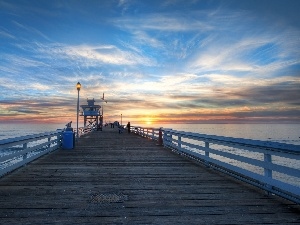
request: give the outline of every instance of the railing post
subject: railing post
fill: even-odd
[[[164,130],[163,138],[163,142],[162,140],[164,146],[168,146],[168,134],[166,130]]]
[[[23,160],[27,159],[27,154],[29,153],[25,153],[24,155],[23,153]],[[23,150],[27,148],[27,143],[24,143],[23,146]]]
[[[209,142],[205,142],[205,149],[206,147],[205,154],[205,159],[206,157],[205,162],[206,166],[209,167],[209,150],[208,152],[209,148]]]
[[[58,149],[61,145],[62,130],[62,129],[58,129],[56,130],[60,132],[57,134],[57,141],[56,144],[57,142],[57,147]]]
[[[264,153],[264,160],[265,164],[264,171],[264,175],[266,179],[265,179],[266,181],[265,186],[267,190],[270,190],[271,189],[271,185],[269,184],[269,180],[272,179],[272,170],[268,168],[268,167],[272,161],[272,158],[270,154]],[[269,195],[269,192],[268,193]]]
[[[158,141],[158,145],[162,146],[163,144],[162,130],[162,128],[159,128],[159,132]],[[164,134],[164,136],[165,136],[165,135]]]
[[[171,130],[173,129],[167,129],[169,130],[164,130],[163,139],[163,145],[168,147],[172,147],[172,135],[170,131]]]
[[[51,137],[48,137],[48,141],[49,145],[48,143],[48,148],[50,148],[51,144],[50,145]]]
[[[181,148],[181,135],[179,133],[178,138],[178,149],[180,152]]]

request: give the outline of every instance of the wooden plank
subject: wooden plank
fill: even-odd
[[[273,196],[269,196],[260,190],[235,180],[225,175],[198,164],[156,144],[154,141],[127,133],[119,134],[117,129],[105,128],[104,130],[88,134],[80,139],[73,150],[57,150],[0,179],[0,218],[1,224],[18,224],[21,220],[23,224],[114,224],[263,224],[267,223],[276,224],[300,224],[300,211],[299,206]]]

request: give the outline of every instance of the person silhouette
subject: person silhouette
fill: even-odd
[[[130,133],[130,128],[131,126],[129,121],[127,125],[128,133],[129,135]]]

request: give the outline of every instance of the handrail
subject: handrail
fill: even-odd
[[[62,135],[63,129],[59,129],[52,132],[48,132],[37,134],[23,136],[14,138],[10,138],[2,140],[0,140],[0,153],[1,151],[0,160],[0,177],[38,158],[43,155],[60,148],[62,141]]]
[[[58,129],[55,131],[35,134],[0,140],[0,177],[38,158],[43,155],[55,150],[61,147],[63,137],[63,133],[66,129],[71,128],[71,121],[65,129]],[[77,130],[79,130],[79,137],[94,131],[94,128],[88,127],[81,127]],[[73,131],[76,133],[76,130]]]
[[[96,129],[91,128],[93,127],[85,126],[87,127],[79,127],[78,130],[78,137],[80,137],[91,132],[95,130]],[[75,135],[76,133],[76,129],[74,129]]]
[[[159,136],[159,132],[160,128],[143,127],[135,126],[131,126],[130,128],[131,132],[147,138],[155,140],[158,140]]]
[[[289,144],[266,141],[227,137],[180,131],[163,128],[154,128],[132,127],[131,130],[138,135],[155,140],[159,139],[159,131],[162,131],[163,139],[163,146],[171,149],[181,154],[196,160],[207,166],[228,174],[238,179],[251,184],[265,190],[269,193],[272,193],[290,200],[300,205],[300,167],[295,165],[300,165],[300,146]]]

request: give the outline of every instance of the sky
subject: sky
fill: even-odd
[[[80,104],[86,104],[87,99],[95,99],[95,103],[103,106],[104,118],[106,122],[120,121],[121,113],[123,121],[130,121],[132,125],[140,124],[187,123],[300,123],[300,1],[296,0],[128,0],[50,0],[0,0],[0,122],[27,122],[48,123],[76,121],[77,94],[76,83],[81,82]],[[104,92],[107,103],[101,100]]]

